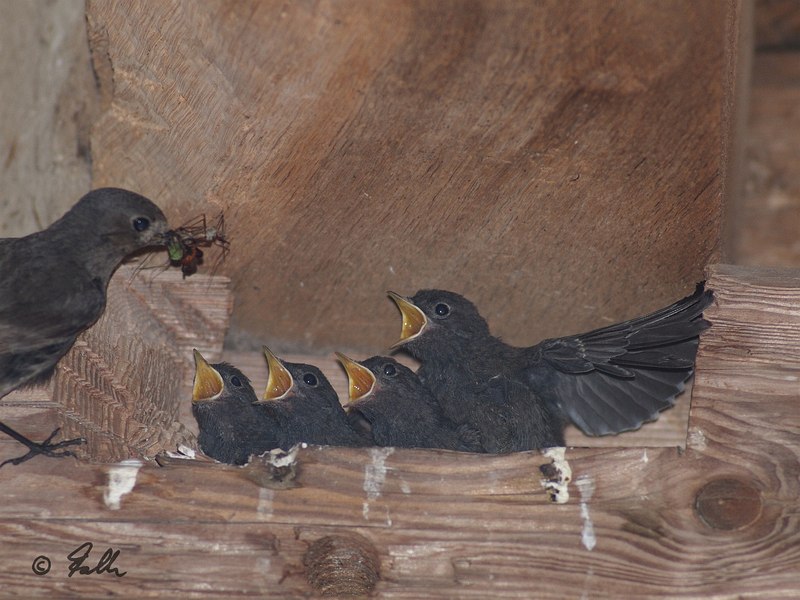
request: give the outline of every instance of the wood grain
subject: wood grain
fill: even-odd
[[[280,490],[258,484],[261,466],[234,467],[192,460],[171,459],[164,468],[145,463],[114,511],[106,499],[115,465],[97,465],[73,461],[33,460],[22,468],[0,470],[0,486],[9,491],[0,507],[0,585],[6,594],[160,597],[166,590],[190,598],[215,596],[297,598],[313,595],[305,564],[308,549],[323,538],[359,535],[380,559],[380,574],[373,593],[381,598],[618,598],[622,597],[715,598],[793,598],[800,592],[800,424],[797,339],[800,299],[800,272],[720,266],[709,269],[709,286],[716,290],[716,303],[706,314],[714,324],[702,337],[686,448],[571,448],[565,453],[573,472],[567,504],[552,504],[543,489],[541,467],[550,461],[535,451],[498,456],[420,450],[307,448],[299,451],[293,486]],[[84,541],[93,541],[98,555],[106,546],[121,550],[116,565],[129,573],[121,579],[108,574],[67,578],[65,555]],[[52,558],[53,570],[46,578],[31,573],[33,559],[44,553]]]
[[[94,126],[92,141],[94,184],[128,185],[159,201],[176,221],[202,210],[224,209],[233,248],[223,271],[231,277],[236,300],[231,339],[243,347],[267,341],[279,352],[321,353],[342,346],[373,353],[396,341],[399,319],[384,290],[410,293],[427,286],[454,289],[474,299],[500,335],[515,344],[531,344],[545,337],[577,333],[652,310],[691,290],[705,264],[718,254],[724,170],[736,167],[721,160],[735,103],[736,31],[727,31],[739,3],[680,0],[663,4],[546,3],[477,1],[354,3],[216,0],[155,3],[140,1],[129,3],[88,2],[89,40],[105,110]]]
[[[35,2],[9,3],[4,6],[0,27],[3,51],[0,55],[0,94],[2,101],[0,112],[0,162],[2,166],[2,200],[0,204],[0,237],[19,237],[41,230],[63,215],[91,186],[90,128],[99,115],[97,97],[87,41],[84,2],[67,1],[52,5]]]
[[[745,184],[742,195],[732,204],[740,218],[730,258],[737,263],[757,266],[800,267],[800,243],[797,233],[800,228],[800,177],[797,166],[800,161],[800,145],[796,133],[800,126],[800,62],[797,51],[778,53],[758,52],[754,58],[748,129],[746,139]]]
[[[96,461],[116,461],[132,456],[152,457],[163,449],[173,449],[180,443],[193,444],[193,434],[177,420],[179,409],[189,399],[193,372],[192,349],[197,348],[212,360],[219,358],[232,306],[228,278],[199,274],[183,280],[179,270],[138,269],[138,265],[122,265],[109,283],[107,309],[97,323],[80,335],[74,346],[59,363],[49,384],[32,392],[18,391],[0,404],[2,417],[17,410],[10,423],[31,436],[37,433],[47,436],[54,427],[61,426],[63,438],[83,437],[88,441],[75,450],[81,457]],[[20,451],[18,444],[3,444],[11,457]]]
[[[755,0],[754,23],[756,47],[761,50],[796,51],[800,45],[800,8],[794,0]]]

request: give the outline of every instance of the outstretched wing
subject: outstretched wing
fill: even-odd
[[[589,435],[605,435],[638,428],[645,422],[656,419],[660,411],[673,405],[676,397],[684,388],[685,382],[693,374],[699,334],[711,325],[701,315],[713,300],[713,293],[700,284],[693,295],[649,315],[575,336],[546,340],[529,350],[532,355],[525,374],[533,389],[561,410],[564,416]]]

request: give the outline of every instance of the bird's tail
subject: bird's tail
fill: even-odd
[[[713,292],[699,283],[694,294],[654,313],[577,336],[548,341],[543,346],[543,357],[550,368],[547,388],[542,395],[557,405],[565,416],[588,435],[604,435],[638,428],[645,422],[656,419],[660,411],[673,405],[677,395],[683,391],[686,382],[693,374],[699,334],[711,325],[701,314],[713,302]]]

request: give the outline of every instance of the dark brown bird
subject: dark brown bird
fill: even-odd
[[[251,455],[260,455],[266,451],[279,446],[280,442],[272,430],[272,424],[256,406],[257,396],[248,378],[237,368],[227,363],[209,364],[198,351],[194,349],[195,371],[192,399],[192,412],[198,424],[199,430],[198,442],[201,450],[207,455],[221,462],[238,465],[247,463]]]
[[[323,373],[315,366],[284,361],[275,356],[268,348],[263,347],[268,362],[269,376],[263,399],[255,404],[272,422],[271,430],[279,440],[278,447],[287,450],[292,446],[302,442],[315,445],[351,446],[363,446],[368,444],[366,437],[353,429],[335,391]]]
[[[113,273],[125,257],[146,247],[163,245],[163,235],[168,229],[164,214],[153,202],[133,192],[115,188],[102,188],[87,193],[62,217],[45,230],[20,238],[0,238],[0,375],[0,398],[19,387],[43,382],[50,377],[56,364],[72,345],[79,334],[93,324],[105,310],[107,285]],[[81,439],[50,443],[57,431],[42,443],[35,443],[1,422],[0,429],[29,448],[28,454],[3,462],[18,464],[38,454],[59,457],[73,454],[61,448],[81,442]]]
[[[604,435],[634,429],[657,417],[660,411],[671,406],[693,372],[699,334],[710,325],[701,315],[713,300],[713,294],[700,285],[695,294],[650,315],[578,335],[546,340],[528,348],[511,347],[490,334],[488,325],[471,302],[456,293],[439,290],[422,290],[409,299],[390,292],[403,317],[400,346],[423,363],[417,374],[437,398],[448,418],[480,431],[483,445],[505,451],[516,451],[563,444],[563,425],[569,420],[589,435]]]
[[[482,452],[476,433],[465,426],[458,427],[445,417],[436,399],[412,370],[389,357],[376,356],[357,362],[339,352],[335,353],[348,374],[350,403],[345,407],[354,429],[363,431],[377,446],[420,448],[437,448],[461,451]]]

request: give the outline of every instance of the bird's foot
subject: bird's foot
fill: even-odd
[[[71,450],[62,450],[62,448],[74,445],[78,445],[86,442],[85,438],[76,438],[55,443],[50,442],[60,431],[60,427],[55,429],[46,440],[40,443],[34,442],[4,425],[0,422],[0,431],[4,431],[19,442],[28,447],[29,451],[24,455],[12,459],[8,459],[0,463],[0,468],[8,464],[18,465],[38,455],[42,455],[57,458],[72,456],[76,456]]]

